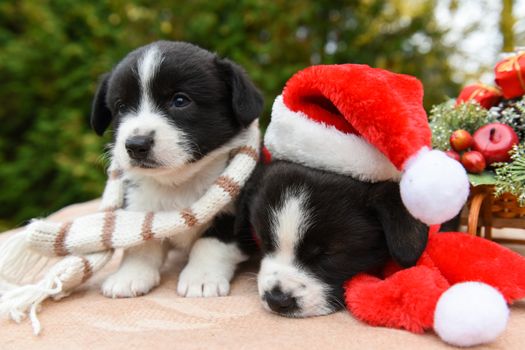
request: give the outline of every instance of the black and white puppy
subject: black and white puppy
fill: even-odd
[[[412,217],[401,202],[398,183],[392,182],[367,183],[355,180],[349,177],[310,168],[284,161],[275,161],[269,165],[260,178],[250,208],[252,223],[261,243],[263,258],[258,278],[258,291],[265,308],[281,315],[293,317],[303,317],[327,314],[344,307],[343,286],[345,281],[360,272],[378,272],[391,257],[405,268],[415,264],[425,247],[427,240],[427,226]]]
[[[203,195],[227,165],[230,152],[240,140],[239,135],[262,113],[263,101],[262,96],[238,65],[189,43],[160,41],[137,49],[126,56],[102,81],[94,98],[91,125],[99,136],[112,124],[115,132],[110,156],[125,170],[126,180],[125,208],[138,211],[159,211],[180,210],[190,205]],[[229,291],[229,282],[238,263],[248,258],[232,237],[235,225],[235,205],[228,208],[210,225],[197,229],[170,243],[177,248],[190,251],[189,261],[181,274],[177,290],[180,295],[191,297],[226,295]],[[141,246],[126,250],[119,270],[108,278],[102,285],[102,293],[109,297],[131,297],[147,293],[160,282],[159,270],[165,258],[165,243],[151,241]]]

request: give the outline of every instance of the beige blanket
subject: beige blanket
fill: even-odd
[[[120,255],[113,260],[105,270],[71,296],[59,302],[47,301],[39,317],[44,330],[39,337],[33,337],[29,321],[19,325],[7,320],[0,320],[0,349],[114,349],[268,349],[390,349],[450,349],[433,334],[417,335],[405,331],[367,326],[354,319],[349,313],[343,311],[328,316],[305,319],[289,319],[273,315],[261,309],[256,289],[255,273],[258,267],[253,263],[244,265],[235,278],[230,297],[195,299],[181,298],[175,293],[177,278],[184,261],[183,257],[172,255],[168,261],[161,285],[147,296],[130,299],[107,299],[99,293],[100,284],[108,273],[116,269]],[[511,307],[511,318],[506,332],[494,343],[482,349],[525,349],[525,301]],[[98,203],[94,201],[69,207],[51,215],[50,220],[61,221],[95,211]]]

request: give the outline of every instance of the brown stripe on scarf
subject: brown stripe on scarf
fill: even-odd
[[[188,227],[192,227],[198,223],[198,221],[195,215],[191,209],[189,208],[188,208],[181,211],[181,215],[185,222],[185,223]]]
[[[61,227],[57,235],[53,246],[54,250],[54,254],[57,256],[64,256],[69,254],[69,253],[65,245],[65,243],[66,237],[72,225],[72,222],[65,222]]]
[[[90,278],[93,274],[92,266],[91,265],[88,259],[84,258],[85,257],[80,257],[82,261],[83,265],[83,272],[82,283],[83,283]]]
[[[111,249],[112,247],[112,237],[115,229],[115,225],[116,219],[115,211],[111,210],[106,210],[105,212],[104,221],[102,229],[102,242],[103,246],[107,249]]]
[[[112,180],[116,180],[121,178],[123,174],[123,170],[121,169],[115,169],[110,172],[109,177]]]
[[[215,184],[222,188],[222,189],[228,193],[229,193],[230,197],[235,198],[240,191],[240,187],[238,183],[234,180],[228,177],[224,176],[220,176],[216,181]]]
[[[152,226],[154,217],[154,213],[152,212],[148,212],[145,216],[142,226],[141,231],[141,235],[145,241],[149,240],[153,238],[154,234],[152,230]]]
[[[248,146],[241,146],[237,151],[237,153],[240,153],[245,154],[252,158],[253,160],[257,162],[259,160],[259,156],[258,153],[254,147]]]

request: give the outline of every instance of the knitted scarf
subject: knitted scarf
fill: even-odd
[[[227,167],[200,199],[184,210],[161,212],[135,212],[121,209],[124,197],[124,171],[113,161],[108,170],[108,178],[102,199],[100,212],[63,223],[53,223],[35,219],[21,232],[8,239],[0,249],[0,279],[1,283],[0,314],[19,322],[29,314],[35,335],[39,333],[41,328],[36,314],[42,302],[51,297],[56,300],[63,298],[101,269],[111,258],[115,249],[133,247],[149,240],[160,240],[185,234],[189,229],[208,224],[218,213],[235,199],[251,174],[258,160],[260,141],[258,120],[231,142],[220,150],[229,153],[231,158]],[[63,257],[58,262],[46,271],[38,281],[34,281],[51,257]]]

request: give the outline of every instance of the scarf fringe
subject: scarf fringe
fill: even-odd
[[[41,303],[48,298],[62,292],[63,285],[60,279],[56,276],[51,275],[38,283],[29,285],[19,286],[2,294],[0,298],[0,316],[6,317],[7,316],[19,324],[29,314],[34,334],[37,335],[41,332],[41,326],[37,316]]]
[[[85,281],[98,271],[109,261],[113,254],[112,250],[91,254],[84,257],[74,256],[69,256],[59,261],[52,267],[49,270],[41,280],[35,283],[31,284],[20,285],[10,284],[8,289],[2,292],[0,298],[0,316],[10,318],[16,322],[19,323],[28,316],[31,322],[34,334],[37,335],[41,332],[41,326],[37,314],[40,309],[42,302],[49,298],[58,300],[69,295],[73,289]]]
[[[1,254],[0,257],[0,279],[3,285],[0,290],[9,288],[13,285],[21,284],[23,280],[33,281],[48,263],[50,259],[31,249],[27,231],[23,231],[12,236],[0,247]]]

